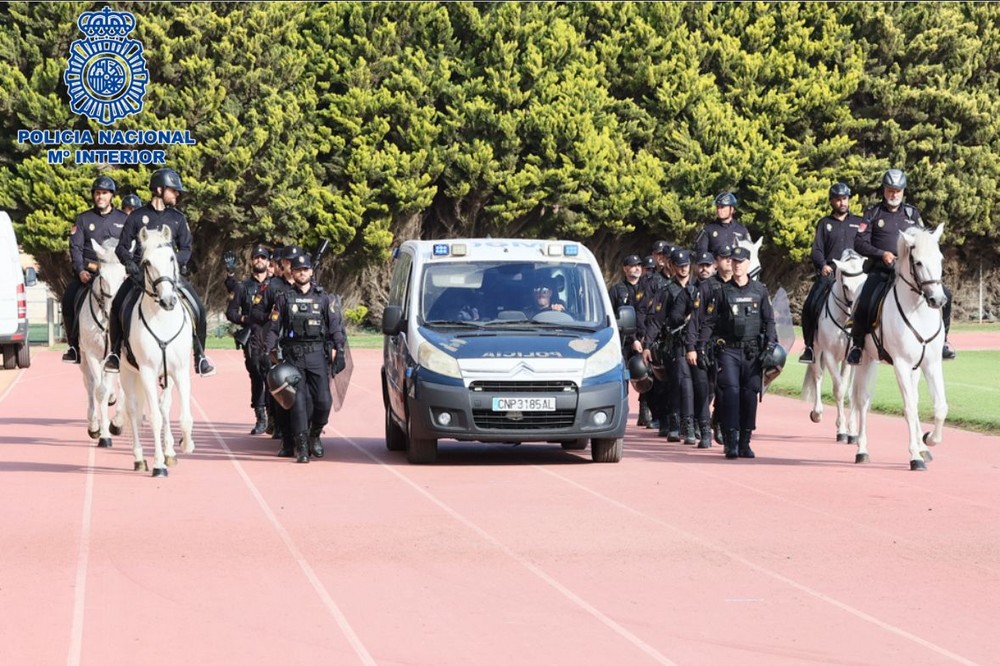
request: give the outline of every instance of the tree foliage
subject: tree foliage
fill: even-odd
[[[689,243],[712,214],[712,197],[723,189],[738,194],[743,220],[755,235],[765,235],[767,258],[803,262],[831,182],[846,181],[868,203],[885,168],[902,167],[910,177],[908,195],[930,221],[946,221],[948,243],[996,247],[1000,119],[1000,7],[987,3],[189,3],[116,4],[135,14],[151,77],[143,112],[116,123],[115,128],[190,130],[198,145],[168,147],[168,161],[191,191],[182,202],[195,236],[196,283],[215,304],[222,298],[220,252],[265,243],[333,243],[337,287],[352,300],[376,301],[390,247],[406,238],[488,235],[566,237],[586,241],[610,270],[624,252],[642,252],[657,238]],[[0,205],[12,212],[23,246],[38,257],[48,280],[59,286],[68,275],[67,233],[74,217],[88,206],[89,184],[98,173],[111,173],[124,189],[146,196],[150,168],[48,164],[45,147],[17,144],[18,129],[99,129],[70,110],[62,77],[70,42],[80,37],[75,18],[97,3],[6,3],[0,11]]]

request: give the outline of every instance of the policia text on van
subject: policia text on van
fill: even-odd
[[[601,274],[593,255],[578,242],[500,239],[468,239],[443,242],[407,241],[396,252],[388,304],[383,315],[384,355],[382,378],[387,448],[406,451],[410,462],[427,463],[436,460],[438,438],[488,442],[554,442],[568,449],[584,449],[589,442],[594,462],[617,462],[621,457],[627,414],[627,376],[621,353],[620,336]],[[635,328],[635,310],[623,307],[621,327]]]

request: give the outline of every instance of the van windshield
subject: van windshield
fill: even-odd
[[[593,272],[589,264],[578,263],[512,262],[460,263],[436,263],[425,266],[421,286],[422,301],[420,313],[423,323],[444,325],[461,323],[498,325],[502,322],[589,326],[602,326],[607,322],[603,299],[603,282]]]

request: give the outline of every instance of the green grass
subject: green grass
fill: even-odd
[[[960,351],[957,359],[944,363],[945,389],[949,406],[948,425],[993,434],[1000,434],[1000,412],[995,406],[1000,398],[1000,351]],[[892,367],[881,364],[877,375],[872,404],[873,411],[889,414],[902,414],[902,400]],[[782,373],[768,391],[793,397],[801,397],[801,387],[807,365],[797,363],[798,350],[790,356]],[[921,377],[919,410],[921,419],[928,422],[932,417],[932,403],[926,383]],[[831,379],[824,376],[823,402],[827,405],[833,404]],[[802,409],[808,414],[808,406],[803,402]]]

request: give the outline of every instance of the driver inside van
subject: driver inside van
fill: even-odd
[[[543,278],[535,282],[532,291],[533,302],[528,313],[529,317],[548,310],[561,312],[565,310],[565,304],[559,299],[554,280],[550,278]]]

